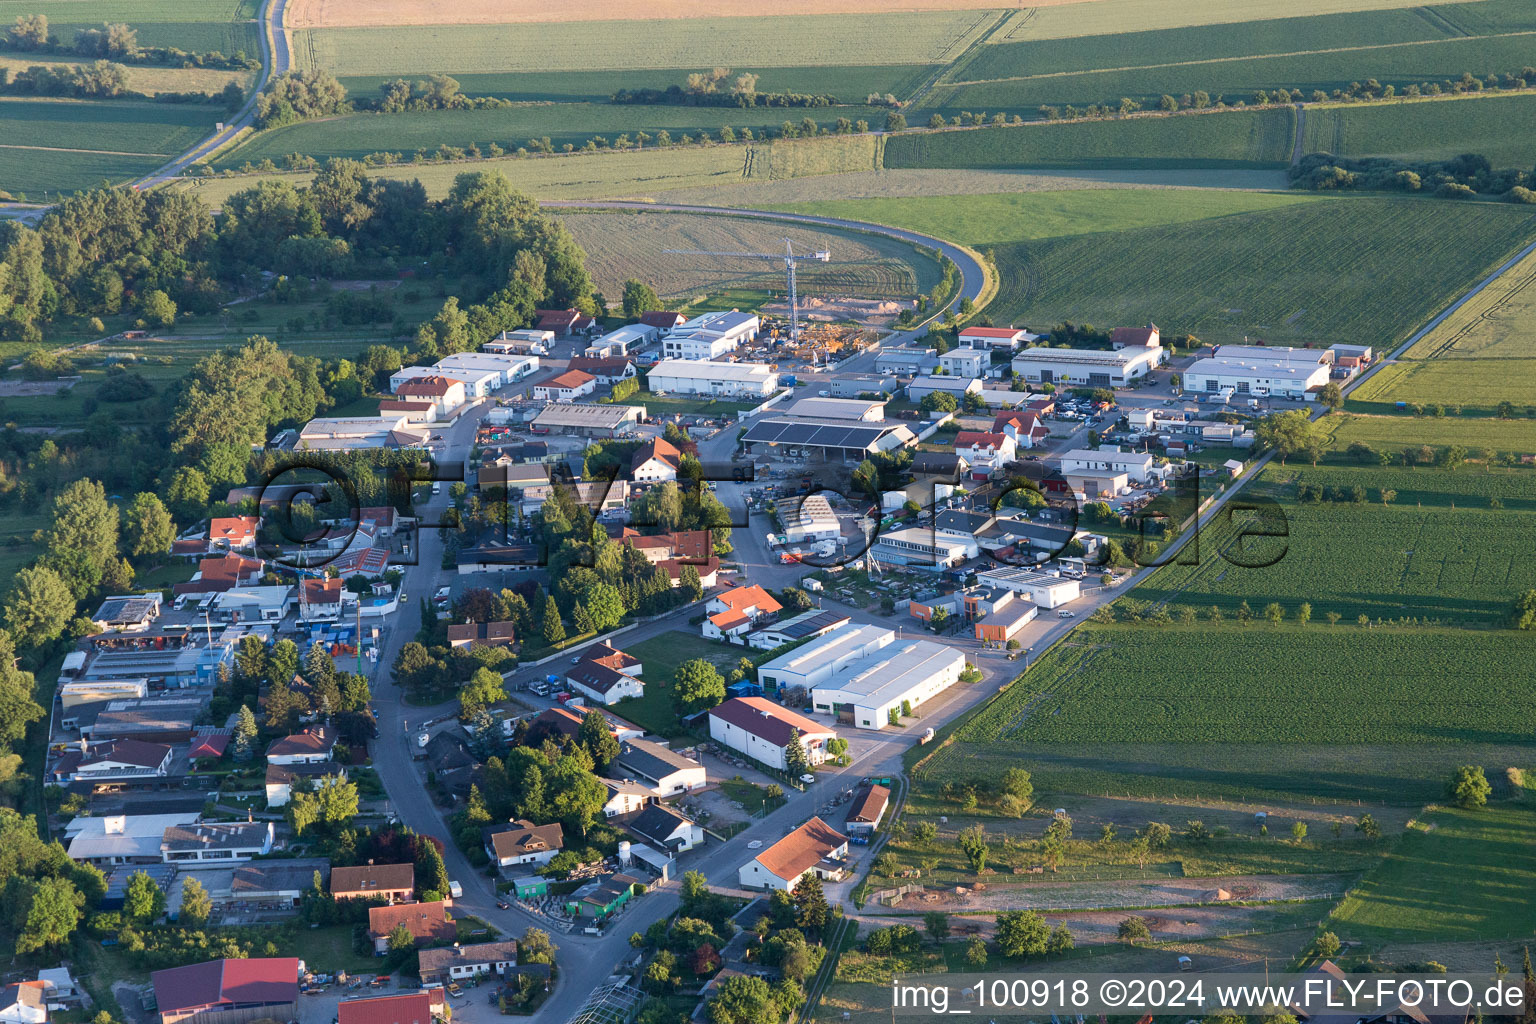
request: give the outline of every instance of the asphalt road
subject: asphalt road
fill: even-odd
[[[291,62],[287,39],[283,29],[283,21],[287,0],[265,0],[260,16],[263,30],[260,34],[262,54],[262,70],[257,83],[246,103],[224,123],[224,127],[155,171],[131,183],[131,188],[142,189],[157,186],[178,175],[224,146],[242,130],[255,124],[257,97],[272,78],[289,70]]]

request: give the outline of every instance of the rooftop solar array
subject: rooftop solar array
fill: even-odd
[[[771,419],[758,422],[750,428],[744,438],[746,443],[766,443],[861,449],[867,448],[887,432],[896,429],[893,424],[828,424],[813,422]]]

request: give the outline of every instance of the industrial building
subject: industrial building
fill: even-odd
[[[779,415],[790,418],[815,420],[877,423],[885,420],[885,405],[883,401],[853,398],[810,397],[797,400],[781,411]]]
[[[790,744],[798,742],[812,766],[822,763],[827,757],[826,745],[837,736],[834,730],[762,697],[733,697],[711,709],[708,713],[711,739],[760,763],[778,770],[787,770],[788,763],[785,751]]]
[[[738,348],[741,343],[755,339],[760,329],[760,320],[756,315],[735,310],[704,313],[676,327],[663,340],[663,354],[666,359],[707,360],[717,358]]]
[[[1124,449],[1119,446],[1106,445],[1096,449],[1074,449],[1063,453],[1060,457],[1062,475],[1091,471],[1097,471],[1126,475],[1130,481],[1144,483],[1156,476],[1152,454]]]
[[[976,554],[974,542],[967,543],[963,538],[940,536],[931,529],[923,527],[910,527],[881,533],[870,553],[876,560],[887,563],[937,569],[944,569],[957,566]]]
[[[958,402],[964,395],[981,392],[981,380],[972,378],[938,375],[917,378],[907,385],[907,397],[914,402],[919,402],[930,393],[946,393],[952,395]]]
[[[498,388],[524,378],[541,368],[538,356],[526,355],[465,352],[447,356],[437,362],[434,367],[446,376],[453,372],[480,373],[493,372],[499,375],[499,381],[493,386]]]
[[[906,425],[897,423],[860,423],[796,420],[775,417],[756,420],[741,440],[751,455],[776,454],[791,458],[807,458],[816,454],[829,461],[861,462],[871,454],[903,447],[915,443],[916,437]]]
[[[1046,609],[1054,609],[1080,597],[1080,584],[1078,580],[1052,573],[1017,567],[1001,567],[978,573],[976,582],[983,587],[1007,589],[1027,598],[1035,604]]]
[[[892,395],[899,389],[899,383],[894,376],[883,374],[862,374],[848,373],[834,375],[829,379],[828,384],[831,396],[837,398],[856,398],[867,394]]]
[[[1229,391],[1235,394],[1292,399],[1306,399],[1309,393],[1328,383],[1333,354],[1324,350],[1315,350],[1250,346],[1221,346],[1215,355],[1195,361],[1184,373],[1183,385],[1186,392],[1212,394]]]
[[[643,323],[636,323],[619,328],[594,340],[584,351],[585,356],[593,358],[608,358],[628,355],[631,350],[640,348],[658,339],[661,334],[661,328]]]
[[[937,350],[932,348],[893,348],[884,350],[877,356],[875,367],[876,373],[907,377],[929,374],[939,366]]]
[[[732,363],[712,362],[706,359],[665,358],[647,373],[648,390],[658,393],[703,394],[728,397],[767,398],[778,386],[778,376],[767,363]],[[666,343],[669,347],[673,340],[669,338]]]
[[[1139,378],[1161,364],[1164,358],[1164,350],[1160,347],[1128,347],[1116,350],[1035,347],[1024,350],[1014,357],[1012,365],[1015,375],[1033,383],[1052,383],[1111,388]]]
[[[308,422],[301,430],[297,445],[300,450],[350,450],[374,448],[400,449],[425,445],[429,432],[410,425],[408,415],[389,415],[391,416],[315,418]]]
[[[839,539],[841,532],[840,524],[827,499],[819,494],[811,494],[798,499],[793,497],[782,499],[777,503],[777,511],[788,543],[795,544]]]
[[[811,689],[813,705],[818,712],[831,714],[860,728],[878,730],[887,727],[893,712],[897,716],[926,702],[957,682],[966,665],[964,654],[959,650],[927,640],[896,640],[869,657],[857,662]]]
[[[895,631],[882,626],[865,624],[846,626],[833,631],[808,644],[759,666],[758,679],[762,685],[782,689],[796,686],[808,689],[825,682],[854,663],[872,655],[895,641]]]
[[[532,432],[536,434],[552,433],[592,437],[615,437],[627,431],[644,418],[646,411],[643,406],[578,404],[551,404],[538,413],[532,421]]]
[[[747,646],[763,650],[771,650],[789,643],[819,637],[850,622],[850,616],[844,613],[811,609],[793,617],[758,629],[747,635]]]
[[[240,1024],[263,1019],[286,1020],[298,1018],[300,960],[291,958],[222,959],[157,971],[150,975],[160,1024]]]
[[[1028,345],[1039,338],[1025,329],[985,327],[967,327],[960,331],[957,338],[959,345],[964,348],[975,349],[1016,351],[1021,345]]]

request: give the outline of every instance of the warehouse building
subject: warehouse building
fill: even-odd
[[[1012,365],[1015,375],[1033,383],[1052,383],[1111,388],[1142,377],[1163,362],[1165,353],[1161,347],[1130,346],[1117,350],[1030,347],[1013,358]]]
[[[885,406],[883,401],[865,399],[812,397],[795,401],[779,414],[787,418],[848,422],[883,422],[885,418]]]
[[[748,646],[763,650],[771,650],[789,643],[820,637],[852,621],[850,616],[840,612],[811,609],[793,617],[756,630],[747,635]]]
[[[627,432],[644,417],[646,411],[644,406],[580,404],[554,404],[546,407],[533,419],[532,432],[536,434],[555,433],[591,437],[615,437]]]
[[[977,582],[980,587],[997,588],[1010,590],[1028,599],[1038,606],[1048,609],[1056,608],[1078,598],[1080,594],[1080,584],[1078,580],[1025,568],[1015,567],[1002,567],[977,574]]]
[[[787,770],[788,762],[785,751],[790,744],[798,742],[811,765],[821,764],[827,757],[827,744],[837,737],[835,731],[763,697],[736,697],[727,700],[708,711],[711,740],[774,769]]]
[[[777,505],[777,510],[787,541],[792,544],[838,539],[841,534],[840,524],[827,499],[819,494],[812,494],[799,499],[792,497],[780,500]]]
[[[907,397],[914,402],[919,402],[930,393],[946,393],[952,395],[958,402],[967,394],[980,392],[982,387],[980,379],[942,375],[915,378],[907,387]]]
[[[894,643],[896,633],[891,629],[875,625],[849,625],[834,630],[804,646],[765,663],[758,668],[758,680],[763,685],[782,689],[796,686],[808,689],[828,681],[834,674]]]
[[[497,354],[486,352],[465,352],[447,356],[437,362],[434,367],[445,375],[449,372],[495,372],[501,377],[495,388],[521,380],[540,368],[538,356]]]
[[[894,376],[883,374],[864,374],[847,373],[832,376],[829,380],[829,391],[834,398],[856,398],[866,394],[885,395],[892,395],[899,389],[899,383]]]
[[[1038,340],[1038,336],[1030,333],[1026,329],[986,327],[968,327],[961,330],[958,335],[958,343],[962,348],[977,349],[1015,351],[1022,345],[1027,345]]]
[[[964,654],[953,648],[927,640],[910,640],[891,643],[875,654],[854,664],[811,690],[813,705],[818,712],[831,714],[860,728],[879,730],[889,725],[892,711],[898,716],[921,705],[957,682],[966,665]]]
[[[877,356],[875,367],[876,373],[907,377],[929,374],[939,366],[937,349],[931,348],[893,348],[884,350]]]
[[[915,444],[916,437],[906,425],[897,423],[860,423],[794,420],[785,418],[763,418],[754,422],[741,441],[751,455],[775,454],[798,459],[820,456],[828,461],[860,462],[872,454]]]
[[[1223,347],[1218,355],[1197,360],[1184,373],[1185,392],[1216,394],[1229,390],[1239,395],[1293,399],[1305,399],[1312,392],[1327,384],[1330,376],[1330,365],[1319,358],[1323,354],[1315,350],[1291,350],[1245,347],[1247,351],[1265,353],[1261,356],[1228,355],[1228,347]],[[1289,353],[1306,353],[1299,357]]]
[[[882,533],[870,553],[877,561],[892,564],[941,569],[957,566],[976,554],[976,543],[962,538],[937,535],[930,527],[909,527]]]
[[[661,334],[660,327],[639,323],[624,326],[597,339],[586,348],[583,355],[593,358],[608,358],[626,356],[633,350],[640,348],[658,339]]]
[[[767,363],[719,363],[703,359],[665,358],[646,373],[648,390],[658,393],[703,394],[728,397],[767,398],[778,386],[778,376]]]
[[[678,326],[663,339],[663,354],[666,359],[706,360],[713,359],[735,350],[742,343],[755,339],[761,326],[757,315],[734,310],[704,313]]]
[[[1156,475],[1151,454],[1123,449],[1119,446],[1106,445],[1096,449],[1076,449],[1065,452],[1060,457],[1062,475],[1092,471],[1099,471],[1115,474],[1125,474],[1129,480],[1143,484]]]
[[[297,446],[300,450],[351,450],[377,448],[396,449],[423,446],[428,438],[428,431],[410,425],[408,415],[398,415],[367,417],[323,417],[312,419],[301,430]]]

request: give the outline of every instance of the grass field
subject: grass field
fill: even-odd
[[[704,639],[695,632],[672,631],[639,643],[622,644],[623,649],[641,661],[645,694],[641,698],[625,700],[614,706],[614,713],[660,735],[671,737],[684,734],[672,697],[672,685],[678,666],[689,659],[702,658],[715,664],[725,675],[745,653],[742,649]]]
[[[0,0],[0,23],[8,27],[19,15],[42,14],[48,17],[50,32],[68,41],[79,28],[99,28],[103,22],[125,22],[136,28],[139,45],[173,47],[195,52],[218,51],[230,56],[240,50],[253,57],[260,55],[260,44],[254,20],[259,6],[258,0],[73,0]]]
[[[1211,192],[1195,190],[1173,190],[1151,194],[1134,190],[1082,191],[942,196],[803,203],[778,207],[798,212],[860,219],[902,227],[979,246],[1101,232],[1139,229],[1282,208],[1315,200],[1314,195],[1302,193]]]
[[[997,42],[1037,39],[1065,39],[1212,25],[1242,23],[1255,28],[1282,11],[1241,0],[1205,0],[1197,6],[1170,0],[1100,0],[1096,2],[1042,6],[1013,13],[1004,29],[992,38]],[[1292,18],[1417,7],[1413,0],[1299,0],[1284,7],[1283,15]],[[1451,0],[1434,8],[1438,12],[1486,5],[1462,0]]]
[[[680,299],[737,287],[783,290],[783,268],[763,261],[717,259],[662,254],[665,249],[766,252],[782,249],[785,227],[748,219],[659,213],[630,214],[560,213],[561,220],[573,230],[589,257],[587,265],[600,291],[610,296],[621,293],[623,280],[636,276],[650,284],[665,298]],[[932,289],[941,278],[938,266],[909,246],[894,240],[857,234],[794,228],[789,234],[797,249],[831,249],[835,262],[803,268],[798,278],[801,295],[831,297],[911,298]]]
[[[1178,167],[1229,168],[1285,166],[1291,155],[1295,117],[1294,111],[1287,108],[1243,112],[1131,118],[1121,120],[1032,125],[896,135],[886,141],[884,164],[891,168],[1007,168],[1030,167],[1137,168]]]
[[[700,18],[690,21],[687,32],[666,20],[616,20],[575,24],[560,22],[502,25],[303,29],[293,32],[294,58],[298,67],[324,67],[339,75],[384,75],[488,73],[574,69],[599,70],[706,69],[713,66],[777,68],[845,64],[849,55],[869,53],[870,20],[860,15],[830,14],[781,17]],[[952,60],[1001,17],[995,10],[892,13],[881,17],[880,64],[938,64]]]
[[[1532,358],[1474,359],[1438,359],[1399,362],[1383,368],[1350,397],[1350,407],[1359,411],[1388,412],[1396,401],[1424,404],[1436,403],[1459,405],[1464,413],[1491,414],[1504,401],[1512,402],[1522,415],[1527,408],[1536,407],[1536,352]]]
[[[526,145],[530,139],[548,137],[556,147],[566,144],[580,146],[596,134],[613,141],[620,135],[644,131],[653,136],[665,129],[679,142],[684,134],[705,130],[715,134],[723,126],[777,129],[787,115],[797,124],[803,114],[813,115],[829,127],[838,116],[875,121],[883,120],[883,111],[865,107],[821,108],[813,111],[663,106],[631,106],[602,103],[532,103],[497,110],[401,113],[388,115],[365,113],[300,123],[252,135],[249,141],[220,157],[215,166],[236,167],[269,159],[279,163],[286,154],[297,152],[320,158],[331,156],[361,157],[380,150],[410,154],[417,150],[435,151],[440,144],[466,148],[473,143],[486,150],[493,141],[510,152]],[[872,139],[860,140],[868,147]]]
[[[1306,111],[1303,152],[1323,152],[1346,156],[1386,156],[1418,161],[1448,159],[1466,152],[1485,154],[1496,168],[1529,168],[1536,160],[1536,145],[1529,140],[1536,127],[1536,95],[1487,93],[1461,98],[1329,107],[1309,106]]]
[[[1526,803],[1496,802],[1481,810],[1439,807],[1422,816],[1418,828],[1410,829],[1383,862],[1335,910],[1327,926],[1344,938],[1359,940],[1373,946],[1384,943],[1434,940],[1463,941],[1526,937],[1536,925],[1536,907],[1528,897],[1536,886],[1536,847],[1528,841],[1536,825],[1536,806]],[[1487,765],[1490,780],[1502,773],[1502,766]]]
[[[1353,415],[1345,417],[1330,417],[1323,422],[1332,428],[1335,446],[1342,448],[1358,441],[1389,452],[1405,446],[1458,444],[1470,450],[1485,447],[1496,451],[1523,454],[1536,453],[1536,419],[1521,409],[1524,418],[1505,421],[1483,417],[1415,417],[1407,415]],[[1352,397],[1349,406],[1353,410],[1355,402]]]
[[[208,68],[174,68],[140,65],[125,65],[128,90],[146,94],[196,92],[218,93],[231,81],[239,83],[243,89],[249,89],[254,77],[253,72],[223,70]],[[49,56],[0,52],[0,69],[8,70],[12,76],[33,66],[41,65],[54,68],[79,66],[80,61]]]

